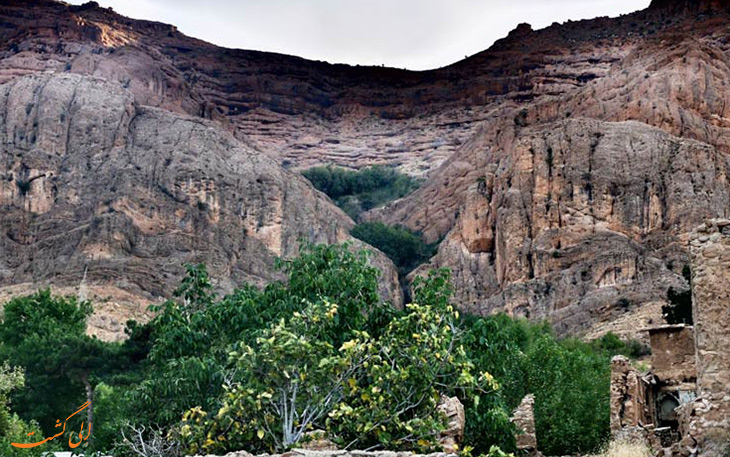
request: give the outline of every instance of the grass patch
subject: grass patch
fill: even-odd
[[[619,440],[611,441],[603,452],[593,457],[652,457],[654,454],[647,445],[647,444],[637,440],[621,439]]]

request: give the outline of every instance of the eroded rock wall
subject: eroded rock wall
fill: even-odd
[[[581,87],[548,97],[538,97],[520,107],[504,104],[416,193],[369,216],[422,231],[430,241],[445,239],[431,265],[452,268],[459,303],[468,310],[486,314],[498,311],[552,320],[561,332],[589,333],[627,313],[640,314],[641,306],[666,300],[666,288],[687,289],[681,270],[688,262],[687,238],[694,227],[707,218],[728,216],[728,155],[730,144],[727,76],[730,72],[725,9],[711,6],[703,15],[674,8],[654,10],[672,26],[629,46],[607,71]]]
[[[348,232],[354,223],[303,178],[280,167],[272,158],[254,151],[213,122],[137,104],[133,95],[121,86],[98,78],[46,74],[21,77],[0,87],[0,158],[3,164],[0,187],[0,286],[19,284],[77,286],[86,272],[89,286],[110,285],[148,299],[169,296],[180,279],[184,263],[206,262],[219,289],[227,291],[243,281],[259,285],[281,277],[273,268],[275,257],[297,256],[300,239],[321,243],[336,243],[351,240]],[[399,305],[400,290],[392,263],[378,252],[372,261],[384,270],[383,294]]]
[[[433,204],[416,209],[405,200],[392,206],[413,209],[407,221],[426,224],[435,231],[425,233],[435,237],[440,233],[439,217],[453,204],[456,219],[430,264],[414,274],[432,267],[451,267],[459,307],[481,315],[503,310],[515,316],[552,320],[560,332],[582,332],[599,322],[611,320],[646,303],[665,298],[668,287],[686,288],[680,271],[687,263],[686,234],[708,215],[723,215],[730,210],[729,157],[707,144],[675,137],[639,122],[606,122],[588,119],[575,119],[531,127],[511,128],[511,135],[484,138],[468,155],[459,156],[462,165],[453,164],[439,189],[448,192],[470,183],[464,195],[464,206],[457,206],[458,195],[440,199],[428,194],[433,189],[430,185],[416,193]]]
[[[655,424],[653,398],[650,392],[649,384],[644,380],[639,372],[634,368],[625,356],[615,356],[611,362],[611,386],[610,409],[610,423],[611,431],[615,435],[623,430]]]
[[[517,429],[516,440],[516,445],[518,450],[529,455],[538,455],[538,445],[535,426],[534,405],[535,407],[535,396],[531,394],[524,397],[520,404],[514,411],[511,420],[515,425]]]

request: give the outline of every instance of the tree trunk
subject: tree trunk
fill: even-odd
[[[90,439],[93,428],[93,401],[94,391],[91,385],[88,380],[88,373],[82,377],[82,381],[85,387],[86,395],[86,399],[89,404],[87,411],[88,433]]]

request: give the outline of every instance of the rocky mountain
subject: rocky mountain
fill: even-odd
[[[579,332],[665,298],[668,287],[686,288],[680,274],[687,262],[687,234],[708,217],[725,217],[730,210],[728,196],[730,118],[726,102],[730,96],[727,83],[730,67],[727,2],[657,2],[649,10],[614,20],[615,32],[596,43],[591,51],[614,63],[582,86],[534,98],[518,107],[501,109],[412,196],[369,215],[422,230],[430,240],[445,238],[430,266],[446,266],[454,270],[457,293],[464,307],[480,314],[500,310],[535,318],[549,318],[563,332]],[[531,33],[523,39],[539,42],[554,33],[551,29]],[[629,324],[631,331],[661,319],[657,314]],[[645,34],[619,32],[626,25]],[[589,29],[597,23],[588,20],[581,28]]]
[[[552,320],[561,332],[580,333],[656,306],[670,287],[687,287],[680,273],[687,262],[686,235],[707,217],[728,217],[728,155],[730,148],[727,81],[730,70],[727,0],[655,0],[647,10],[624,16],[558,24],[536,32],[525,23],[487,50],[443,69],[423,72],[329,64],[269,53],[224,49],[183,35],[172,26],[126,18],[93,2],[77,7],[51,0],[3,0],[0,5],[0,128],[6,167],[0,190],[0,285],[33,283],[78,284],[88,270],[88,285],[151,299],[163,293],[179,276],[181,260],[205,259],[228,286],[243,279],[261,283],[273,278],[271,258],[296,252],[297,238],[344,241],[353,222],[290,170],[331,163],[356,168],[375,163],[390,164],[427,180],[423,187],[406,198],[370,213],[366,217],[421,230],[429,241],[443,240],[430,265],[452,268],[459,306],[475,313],[507,312]],[[388,289],[396,290],[392,269],[386,268]],[[629,318],[630,331],[642,325]],[[643,321],[662,318],[650,312]]]
[[[4,171],[0,186],[0,209],[2,213],[0,245],[0,279],[4,285],[26,284],[30,290],[38,285],[69,286],[84,283],[95,286],[96,298],[121,299],[123,307],[139,299],[168,296],[178,283],[184,263],[206,262],[222,290],[230,290],[242,281],[259,284],[279,278],[273,267],[275,256],[296,256],[300,239],[331,243],[348,241],[352,221],[303,178],[282,168],[267,155],[257,153],[213,122],[139,104],[130,91],[115,83],[89,76],[45,73],[20,77],[0,86],[0,138]],[[400,290],[391,262],[378,253],[374,260],[384,273],[384,295],[399,304]],[[122,312],[117,321],[118,334],[126,314]],[[100,318],[101,335],[105,323]]]

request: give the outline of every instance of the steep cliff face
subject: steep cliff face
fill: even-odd
[[[0,87],[0,156],[4,166],[0,187],[0,284],[78,285],[85,274],[88,285],[115,287],[148,299],[167,296],[180,278],[183,263],[205,262],[224,291],[244,281],[260,284],[279,277],[273,270],[274,256],[296,256],[300,239],[331,243],[348,241],[352,221],[300,176],[284,170],[268,156],[255,152],[212,122],[137,104],[132,94],[117,84],[89,77],[47,74],[21,77]],[[398,279],[389,261],[379,253],[374,261],[384,270],[384,294],[398,303]]]
[[[695,12],[700,11],[713,11],[730,8],[730,2],[726,0],[653,0],[650,6],[650,10],[668,10],[672,12],[682,12],[691,11]]]
[[[709,214],[728,214],[730,199],[730,159],[714,147],[700,142],[680,139],[635,121],[618,123],[578,119],[519,129],[507,148],[498,147],[482,151],[478,160],[487,164],[467,189],[455,223],[443,242],[431,265],[452,268],[459,303],[471,312],[488,313],[500,310],[527,317],[553,320],[561,332],[578,332],[599,321],[610,320],[638,306],[664,297],[669,286],[684,288],[679,272],[687,262],[685,245],[686,233]]]
[[[504,310],[514,314],[553,320],[561,332],[578,332],[654,301],[664,299],[668,286],[684,287],[679,271],[688,262],[686,244],[689,231],[708,217],[725,217],[729,210],[728,156],[730,145],[727,78],[730,74],[726,12],[710,4],[700,15],[687,13],[667,15],[667,9],[657,6],[660,16],[673,25],[631,45],[605,75],[566,93],[536,99],[517,108],[500,110],[414,195],[369,215],[422,230],[430,240],[445,238],[431,265],[450,267],[454,271],[458,300],[473,312],[486,313]]]
[[[125,18],[94,3],[73,7],[50,0],[7,0],[0,7],[0,86],[6,179],[0,185],[3,230],[0,279],[4,284],[78,281],[91,261],[90,281],[129,278],[129,288],[151,296],[170,286],[183,260],[205,260],[231,284],[243,279],[261,283],[274,277],[269,266],[272,256],[294,254],[299,236],[324,241],[343,241],[352,222],[292,173],[281,170],[331,163],[357,167],[381,162],[429,179],[412,195],[367,216],[421,230],[430,241],[444,239],[430,265],[452,268],[459,305],[477,314],[501,311],[554,321],[561,332],[581,332],[639,310],[651,309],[655,319],[668,286],[683,287],[682,268],[687,262],[687,232],[708,217],[727,217],[729,205],[728,158],[730,151],[730,41],[727,0],[655,0],[647,10],[621,17],[557,24],[537,32],[524,23],[489,49],[448,67],[426,72],[334,65],[274,54],[225,49],[182,35],[173,26]]]
[[[219,121],[237,136],[287,166],[306,167],[330,162],[355,167],[386,162],[414,175],[428,175],[476,133],[481,123],[490,119],[494,110],[517,105],[539,98],[568,92],[604,75],[646,34],[647,15],[555,25],[536,34],[525,24],[490,49],[444,69],[425,72],[413,72],[384,68],[335,65],[268,53],[224,49],[180,34],[173,26],[125,18],[92,2],[82,6],[70,6],[51,0],[8,0],[0,8],[0,83],[21,75],[44,71],[67,72],[102,77],[126,85],[140,103]],[[653,28],[660,29],[668,25],[657,20]]]

